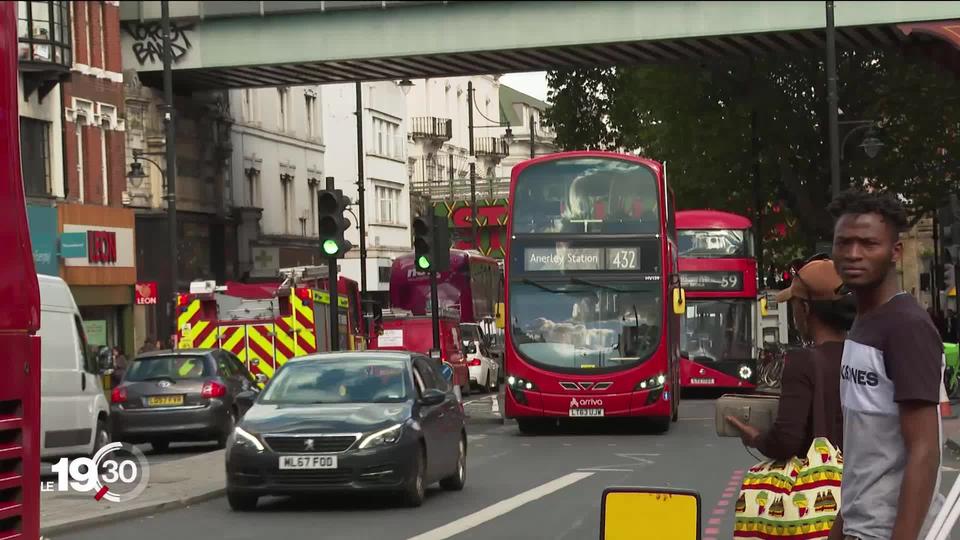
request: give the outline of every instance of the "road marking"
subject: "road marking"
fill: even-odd
[[[947,466],[942,466],[941,469],[942,471],[951,472],[956,472],[960,471],[960,469],[955,468]]]
[[[493,396],[488,396],[483,397],[470,400],[463,403],[465,406],[468,405],[475,403],[481,402],[489,399]]]
[[[605,468],[582,468],[576,470],[579,472],[637,472],[633,469],[627,469]]]
[[[468,435],[468,442],[482,440],[487,438],[487,434],[472,434]]]
[[[496,398],[492,400],[491,409],[492,414],[500,415],[499,402],[499,400],[500,399]]]
[[[437,528],[411,538],[408,540],[444,540],[471,529],[512,511],[530,502],[535,501],[593,475],[591,472],[574,472],[561,477],[499,502],[459,519]]]
[[[677,420],[682,421],[715,421],[715,418],[689,418],[681,417]]]

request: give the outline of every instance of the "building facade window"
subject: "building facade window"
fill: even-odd
[[[249,207],[260,207],[259,203],[260,199],[259,195],[260,191],[260,176],[259,171],[250,169],[246,171],[247,185],[247,203]]]
[[[52,189],[50,173],[50,123],[21,116],[20,121],[21,136],[22,174],[26,195],[45,196],[52,193]]]
[[[308,187],[310,203],[310,230],[314,232],[310,234],[319,234],[317,220],[317,203],[319,179],[317,178],[310,178],[308,181]]]
[[[400,124],[380,118],[373,117],[373,138],[372,153],[383,157],[404,160],[403,142],[400,133]]]
[[[40,2],[29,2],[21,0],[18,4],[18,24],[19,60],[31,62],[54,63],[70,67],[73,61],[71,49],[72,38],[70,12],[70,3],[62,1]]]
[[[293,197],[293,176],[286,173],[281,173],[280,177],[282,189],[281,195],[282,199],[284,230],[285,234],[294,234],[293,229],[294,202]]]
[[[402,189],[398,188],[381,185],[375,185],[375,192],[377,203],[377,221],[382,224],[400,224],[399,216],[400,204]]]

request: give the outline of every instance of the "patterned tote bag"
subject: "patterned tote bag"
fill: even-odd
[[[768,460],[753,466],[746,475],[735,507],[736,515],[733,538],[800,540],[826,539],[839,510],[841,481],[843,464],[842,454],[825,436],[814,439],[804,459],[795,457],[785,461]]]

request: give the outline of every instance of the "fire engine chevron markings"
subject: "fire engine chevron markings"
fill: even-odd
[[[537,500],[576,483],[593,475],[591,472],[573,472],[487,507],[464,517],[432,530],[408,539],[411,540],[444,540],[471,529],[508,513],[526,504]]]

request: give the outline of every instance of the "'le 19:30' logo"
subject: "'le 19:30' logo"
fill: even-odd
[[[137,447],[124,443],[114,442],[103,447],[91,458],[84,457],[75,459],[62,458],[52,466],[52,472],[57,476],[55,481],[46,482],[41,485],[41,491],[48,491],[90,493],[97,501],[105,499],[114,502],[120,502],[135,498],[146,488],[149,477],[149,465],[143,453]]]

